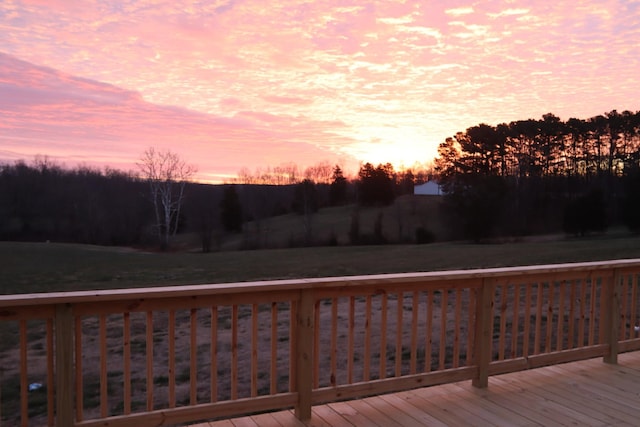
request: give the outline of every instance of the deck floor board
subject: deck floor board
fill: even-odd
[[[199,424],[213,427],[253,425],[297,427],[303,425],[317,427],[345,426],[388,427],[450,426],[549,426],[635,426],[640,418],[640,351],[619,354],[619,363],[615,365],[605,363],[599,358],[489,377],[489,388],[483,389],[474,388],[469,381],[416,389],[403,392],[314,406],[312,410],[312,419],[304,423],[296,419],[292,410],[288,410]]]

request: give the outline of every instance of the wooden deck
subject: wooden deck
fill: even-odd
[[[600,358],[490,377],[488,389],[476,389],[468,381],[424,388],[393,394],[377,396],[351,401],[333,403],[313,407],[311,421],[305,424],[297,420],[291,410],[197,424],[191,427],[290,426],[379,426],[389,427],[428,426],[565,426],[569,425],[590,426],[640,426],[640,352],[619,354],[619,365],[608,365]]]

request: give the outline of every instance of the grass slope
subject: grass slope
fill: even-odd
[[[217,252],[208,254],[192,253],[148,253],[119,248],[111,248],[69,244],[0,242],[0,293],[6,294],[89,289],[103,289],[165,285],[215,283],[271,279],[354,275],[543,264],[628,258],[640,258],[640,237],[624,235],[612,236],[603,235],[586,239],[564,239],[548,241],[479,245],[459,243],[442,243],[422,245],[350,246]]]
[[[355,205],[324,208],[312,215],[311,224],[313,240],[324,244],[333,238],[341,245],[349,244],[349,234],[352,218],[357,209],[360,225],[360,234],[372,236],[378,215],[382,220],[382,233],[388,241],[395,243],[414,241],[416,228],[421,227],[429,230],[440,240],[444,240],[446,235],[440,215],[441,196],[418,196],[406,195],[397,198],[392,205],[383,207],[361,207],[356,209]],[[251,222],[245,225],[245,234],[228,237],[219,247],[224,250],[232,250],[242,247],[244,239],[250,238],[251,243],[260,247],[291,247],[305,242],[304,216],[295,214],[288,214]]]

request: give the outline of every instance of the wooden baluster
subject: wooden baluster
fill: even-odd
[[[231,360],[231,399],[235,401],[238,397],[238,305],[232,305],[231,342],[231,353],[232,351]]]
[[[536,305],[536,317],[535,326],[534,345],[534,349],[533,354],[539,354],[540,352],[541,331],[542,313],[543,299],[543,295],[544,291],[542,282],[538,282],[536,289],[537,294]]]
[[[412,311],[411,334],[411,347],[410,370],[410,374],[416,374],[417,370],[417,358],[418,342],[417,344],[418,336],[418,324],[419,302],[419,295],[420,295],[418,291],[414,291],[412,297]]]
[[[217,344],[218,336],[218,306],[212,306],[210,310],[210,387],[210,400],[212,403],[217,401],[218,393],[218,375],[217,356],[218,348]]]
[[[314,359],[313,370],[314,368],[313,381],[313,388],[319,388],[320,372],[320,301],[316,301],[314,311],[314,324],[318,326],[314,330],[313,361]]]
[[[153,354],[153,312],[149,310],[146,314],[146,366],[146,406],[148,412],[153,411],[154,405],[154,383]]]
[[[189,377],[190,385],[190,405],[194,405],[197,404],[197,329],[197,309],[193,308],[190,311],[190,379]]]
[[[366,299],[365,308],[365,331],[364,344],[363,381],[370,381],[370,369],[371,347],[371,331],[372,309],[372,299],[371,295],[367,295]]]
[[[457,288],[455,293],[456,297],[455,314],[455,328],[454,332],[453,353],[453,367],[455,368],[459,367],[460,349],[461,318],[462,314],[462,292],[461,288]]]
[[[387,357],[386,353],[387,341],[387,319],[388,301],[388,297],[386,293],[383,293],[381,303],[381,313],[380,336],[380,353],[379,378],[382,379],[386,378],[386,362]]]
[[[255,398],[258,394],[258,304],[252,304],[251,327],[251,396]]]
[[[47,360],[47,414],[48,426],[53,426],[55,421],[54,400],[55,400],[54,371],[54,330],[53,319],[48,318],[46,322],[46,338]]]
[[[565,302],[566,284],[567,286],[566,280],[562,280],[559,285],[559,292],[558,315],[558,319],[556,333],[557,334],[556,341],[556,350],[560,351],[564,349],[563,340],[564,334],[565,320]]]
[[[606,343],[606,334],[608,333],[606,320],[608,315],[609,306],[609,298],[610,296],[607,287],[609,286],[605,278],[601,278],[600,283],[600,293],[599,334],[599,343],[602,344]]]
[[[75,354],[75,385],[76,407],[76,421],[82,421],[84,413],[83,390],[83,360],[82,351],[83,345],[82,338],[83,334],[82,329],[82,319],[80,315],[75,318],[75,344],[74,348]]]
[[[298,320],[297,316],[298,310],[298,302],[294,300],[290,302],[289,318],[290,316],[289,339],[289,391],[296,391],[297,383],[297,370],[298,372],[296,355],[297,350]],[[312,369],[316,370],[319,363],[318,359],[315,354],[316,348],[318,347],[317,342],[314,337],[313,352],[314,350]],[[317,377],[314,370],[313,379],[315,385]],[[313,332],[315,338],[317,333],[315,328]],[[317,310],[316,311],[316,315],[318,315]]]
[[[590,300],[589,321],[588,344],[590,346],[594,345],[596,324],[596,301],[597,297],[596,292],[596,280],[591,280]]]
[[[574,348],[575,342],[575,320],[576,312],[575,314],[576,300],[576,288],[577,284],[575,280],[571,281],[570,298],[569,316],[568,335],[568,349]]]
[[[620,320],[620,294],[622,290],[622,283],[623,277],[618,270],[614,270],[613,276],[607,280],[607,311],[605,314],[605,323],[608,333],[606,338],[609,349],[604,358],[604,362],[612,364],[617,364],[618,353],[619,327],[618,323]]]
[[[580,291],[580,318],[578,326],[578,347],[584,347],[585,343],[585,338],[586,304],[586,288],[587,286],[586,281],[582,281]]]
[[[523,344],[522,349],[523,357],[527,357],[530,352],[530,336],[531,314],[531,305],[532,289],[533,283],[525,283],[525,304],[524,321],[523,340]]]
[[[338,332],[338,299],[333,297],[331,305],[331,332],[330,365],[330,386],[337,386],[337,370],[338,348],[337,344]]]
[[[270,372],[270,394],[277,394],[277,359],[278,337],[278,306],[277,302],[272,302],[271,307],[271,339]]]
[[[473,345],[475,338],[474,336],[475,332],[475,322],[476,296],[476,292],[471,289],[466,290],[468,294],[467,317],[467,339],[466,358],[465,365],[468,366],[472,364],[473,359],[474,345]]]
[[[168,381],[169,385],[168,391],[169,407],[173,409],[176,405],[176,358],[175,335],[175,310],[171,309],[168,314],[168,365],[169,377]]]
[[[507,294],[508,290],[506,282],[500,288],[500,294],[501,298],[500,307],[500,328],[498,350],[498,360],[504,360],[505,356],[506,344],[506,330],[507,318],[508,296]]]
[[[131,327],[130,324],[130,313],[126,311],[123,315],[123,382],[124,414],[131,414],[131,360],[130,331]]]
[[[627,323],[628,303],[628,276],[621,274],[620,295],[620,318],[618,323],[620,328],[619,333],[619,339],[625,339],[625,331]]]
[[[426,314],[425,337],[425,367],[424,372],[431,372],[432,359],[433,327],[433,305],[434,293],[426,291]]]
[[[402,291],[397,294],[397,301],[396,308],[397,306],[396,319],[396,340],[395,363],[395,376],[399,378],[402,374],[402,347],[403,335],[403,303],[404,295]]]
[[[443,289],[441,292],[441,311],[440,334],[439,357],[439,369],[441,370],[445,369],[445,363],[447,340],[447,336],[446,338],[447,331],[446,327],[448,310],[448,289]]]
[[[553,321],[554,305],[554,296],[555,290],[553,281],[550,281],[548,285],[548,292],[546,320],[545,352],[547,353],[551,352],[551,346]]]
[[[108,387],[107,364],[107,351],[106,328],[106,315],[102,314],[99,317],[99,338],[100,360],[100,371],[99,375],[100,379],[100,416],[104,418],[108,416],[109,409],[108,406]]]
[[[355,297],[351,296],[349,299],[348,329],[347,373],[347,384],[353,384],[354,359],[355,355],[354,350],[355,345],[354,340],[355,318]]]
[[[21,426],[28,426],[29,422],[28,405],[28,384],[27,341],[27,321],[23,319],[19,321],[19,350],[20,370],[19,374],[20,382],[20,412]]]
[[[512,318],[511,341],[511,358],[514,358],[518,356],[519,325],[520,303],[520,285],[515,283],[514,288],[514,294],[513,305]]]

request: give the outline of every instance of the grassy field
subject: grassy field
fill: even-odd
[[[640,258],[640,237],[621,233],[611,234],[582,239],[542,239],[537,241],[483,245],[459,243],[439,243],[428,245],[347,246],[249,251],[231,251],[206,254],[194,253],[150,253],[121,248],[112,248],[69,244],[0,242],[0,293],[4,294],[91,289],[105,289],[167,285],[217,283],[255,280],[407,272],[543,264],[627,258]]]

